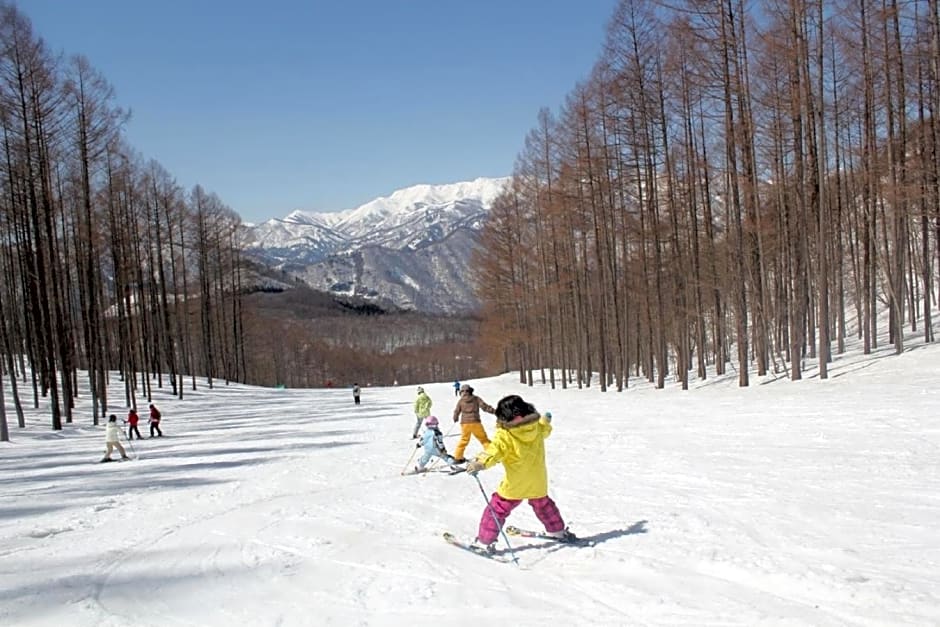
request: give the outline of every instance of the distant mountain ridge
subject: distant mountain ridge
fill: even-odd
[[[478,305],[469,268],[470,255],[477,244],[477,236],[493,202],[509,178],[479,178],[471,181],[440,185],[418,185],[395,191],[390,196],[377,198],[354,209],[333,213],[295,211],[282,219],[274,219],[248,228],[249,240],[247,252],[251,257],[300,279],[313,288],[344,296],[359,296],[383,305],[438,314],[474,312]]]

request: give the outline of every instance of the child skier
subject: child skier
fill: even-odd
[[[135,433],[136,433],[138,439],[143,439],[138,429],[139,417],[135,409],[131,408],[129,411],[127,420],[125,421],[128,425],[128,440],[132,440]]]
[[[122,432],[117,423],[117,416],[112,413],[106,426],[106,453],[101,462],[106,462],[113,461],[110,456],[113,449],[116,447],[121,454],[121,459],[125,460],[129,459],[124,448],[119,440],[119,434]]]
[[[453,413],[453,422],[461,422],[461,437],[458,442],[455,454],[458,463],[465,463],[464,455],[465,450],[470,441],[471,436],[475,437],[485,449],[490,441],[481,422],[480,412],[495,413],[495,409],[473,394],[474,390],[469,384],[462,384],[459,389],[460,397]]]
[[[160,412],[152,402],[149,406],[150,437],[153,438],[156,430],[158,437],[162,437],[163,435],[159,425],[162,417]]]
[[[536,515],[545,527],[547,534],[563,541],[575,541],[575,536],[568,531],[555,503],[548,495],[548,488],[544,441],[552,431],[550,412],[540,416],[534,407],[515,394],[500,400],[496,408],[497,426],[494,438],[476,458],[467,465],[467,472],[472,475],[501,462],[505,470],[505,476],[492,496],[481,517],[475,547],[493,553],[493,545],[507,517],[524,499],[528,500]]]
[[[443,436],[439,428],[439,420],[434,416],[429,416],[425,421],[426,429],[416,447],[423,447],[424,451],[415,468],[415,472],[419,473],[425,471],[428,463],[432,457],[439,457],[447,464],[456,470],[458,468],[454,466],[455,459],[447,453],[443,440]]]
[[[423,421],[429,416],[432,405],[432,401],[420,385],[417,389],[417,396],[414,405],[414,411],[416,420],[413,432],[412,439],[417,439],[420,427]]]

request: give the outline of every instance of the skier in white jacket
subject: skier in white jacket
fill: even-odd
[[[121,454],[122,461],[129,459],[124,448],[119,440],[121,429],[118,427],[116,414],[109,415],[109,420],[106,426],[106,453],[101,462],[113,461],[110,456],[113,449],[116,447]]]

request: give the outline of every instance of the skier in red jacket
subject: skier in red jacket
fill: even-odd
[[[128,425],[128,440],[133,439],[133,435],[136,433],[138,439],[143,439],[138,428],[139,417],[135,409],[131,408],[129,412],[126,422]]]
[[[159,427],[161,418],[161,414],[152,402],[149,406],[150,412],[150,416],[149,420],[150,426],[150,438],[154,437],[155,430],[159,437],[163,436],[162,432]]]

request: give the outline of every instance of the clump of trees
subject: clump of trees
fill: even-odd
[[[383,311],[352,304],[343,305],[326,299],[326,295],[298,286],[284,293],[254,293],[245,297],[246,323],[246,351],[248,355],[248,380],[259,385],[297,387],[347,386],[355,382],[365,385],[383,385],[420,383],[487,376],[497,372],[486,360],[485,350],[478,342],[480,321],[470,317],[442,317],[425,315],[415,312]]]
[[[257,278],[269,270],[256,267],[242,256],[244,231],[240,218],[217,196],[198,185],[185,191],[159,163],[143,158],[127,142],[122,129],[129,116],[116,102],[111,84],[82,57],[56,55],[33,30],[29,20],[10,3],[0,2],[0,349],[0,397],[8,392],[20,427],[25,427],[24,406],[46,400],[53,430],[71,422],[80,387],[89,389],[94,424],[109,412],[108,406],[136,407],[139,399],[150,399],[154,387],[168,387],[179,399],[200,380],[211,388],[218,381],[299,387],[361,383],[388,384],[482,375],[485,361],[476,344],[477,320],[436,320],[404,314],[389,315],[368,303],[338,304],[320,293],[321,308],[311,312],[303,285],[291,285],[294,295],[272,309],[258,294],[283,294]],[[122,398],[108,398],[108,382],[116,376],[123,384]],[[0,442],[10,439],[4,403],[0,402]]]
[[[807,357],[818,359],[820,377],[825,379],[832,351],[842,352],[853,317],[866,354],[878,345],[878,310],[888,309],[887,339],[900,353],[906,324],[932,342],[932,311],[940,252],[940,18],[937,0],[757,0],[676,0],[621,0],[610,22],[604,49],[588,80],[574,87],[557,116],[543,109],[518,156],[511,184],[495,204],[483,236],[486,255],[477,259],[488,347],[530,384],[539,371],[555,385],[555,368],[562,368],[580,387],[599,371],[601,389],[627,387],[631,372],[662,387],[671,373],[687,388],[691,372],[704,380],[709,364],[720,374],[736,364],[739,385],[746,386],[752,373],[784,372],[799,380]]]
[[[53,430],[72,421],[81,370],[87,373],[95,424],[112,403],[136,407],[138,397],[150,398],[152,386],[169,386],[175,395],[183,397],[185,372],[195,387],[198,373],[212,386],[215,379],[244,380],[246,365],[242,327],[239,217],[216,196],[197,186],[185,192],[162,166],[137,154],[121,134],[128,114],[116,104],[112,87],[82,56],[64,57],[54,53],[33,31],[28,19],[9,3],[0,4],[0,300],[0,391],[8,385],[19,426],[24,426],[24,401],[38,407],[41,396],[48,399]],[[124,385],[123,399],[109,399],[107,382],[116,370]],[[9,438],[4,404],[0,402],[0,441]]]

